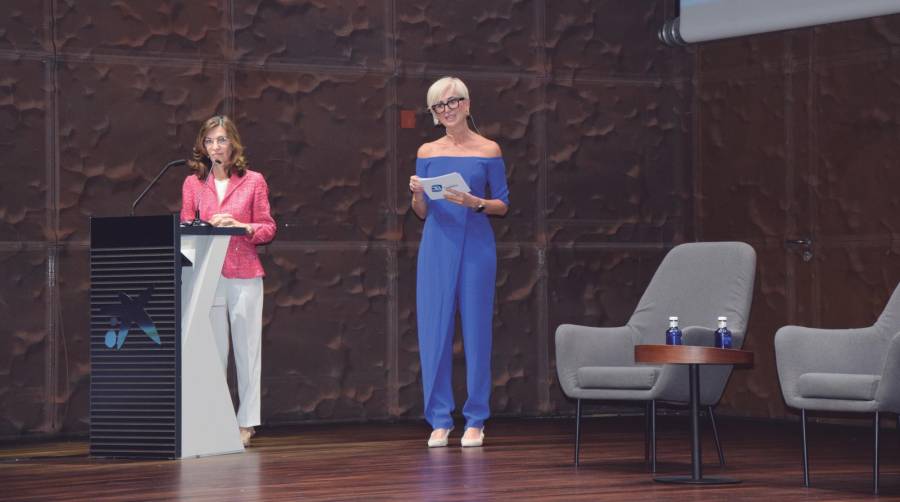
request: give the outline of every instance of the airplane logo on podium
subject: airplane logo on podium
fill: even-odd
[[[134,326],[138,327],[152,340],[158,345],[162,344],[155,325],[144,308],[149,302],[153,292],[153,286],[149,286],[136,300],[123,292],[118,293],[119,305],[100,306],[101,314],[110,316],[110,328],[105,335],[105,345],[109,348],[119,350],[124,344],[130,330]]]

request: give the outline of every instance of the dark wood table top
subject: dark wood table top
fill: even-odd
[[[712,347],[679,345],[652,344],[654,345],[636,345],[634,349],[635,361],[642,363],[687,364],[725,364],[748,365],[753,363],[753,352],[734,349],[723,349]]]

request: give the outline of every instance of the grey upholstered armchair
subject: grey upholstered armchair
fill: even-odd
[[[756,257],[753,247],[741,242],[684,243],[673,248],[663,259],[627,324],[620,327],[602,328],[563,324],[556,330],[556,356],[558,377],[565,395],[577,400],[576,411],[575,465],[579,464],[580,426],[583,400],[635,400],[647,402],[647,454],[653,473],[656,465],[655,418],[657,401],[685,403],[689,401],[688,368],[682,365],[637,365],[634,360],[634,346],[640,344],[664,344],[668,315],[679,315],[686,345],[713,345],[717,316],[727,316],[729,327],[733,334],[733,348],[740,348],[745,338],[754,286]],[[700,404],[707,407],[716,432],[712,408],[719,400],[732,370],[732,366],[705,366],[700,369],[701,385]],[[716,434],[716,441],[721,464],[725,461]]]
[[[804,485],[809,487],[806,423],[806,410],[873,413],[874,422],[873,489],[878,494],[879,480],[878,448],[880,412],[900,413],[900,285],[894,291],[885,308],[873,326],[856,329],[818,329],[795,326],[786,326],[779,329],[775,336],[775,349],[778,374],[783,395],[787,405],[801,410],[802,460]]]

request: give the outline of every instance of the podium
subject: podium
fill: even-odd
[[[176,215],[160,216],[92,218],[90,246],[90,355],[91,369],[90,392],[90,455],[97,457],[134,458],[183,458],[241,452],[243,448],[227,382],[214,339],[210,313],[231,235],[242,235],[244,230],[232,228],[198,227],[180,228]]]

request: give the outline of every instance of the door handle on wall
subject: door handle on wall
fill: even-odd
[[[813,256],[812,246],[814,241],[810,238],[806,237],[807,238],[787,239],[784,241],[786,246],[790,248],[795,247],[802,247],[801,257],[804,262],[808,262],[812,260]]]

